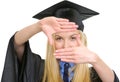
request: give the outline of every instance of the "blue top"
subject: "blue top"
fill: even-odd
[[[64,65],[66,62],[61,61],[59,62],[60,68],[60,73],[63,80],[64,69]],[[74,63],[68,63],[70,64],[70,68],[68,70],[70,74],[69,77],[69,82],[71,81],[74,75],[73,71],[71,71],[71,69],[74,65]]]

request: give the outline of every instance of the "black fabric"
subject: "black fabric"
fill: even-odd
[[[32,53],[31,48],[30,50],[29,42],[26,42],[25,45],[25,50],[23,58],[22,64],[19,63],[15,52],[14,46],[13,42],[14,44],[14,36],[10,39],[6,55],[5,63],[3,72],[1,80],[1,82],[41,82],[42,80],[44,69],[43,71],[44,67],[44,60],[42,60],[40,56],[36,54]]]
[[[76,3],[74,3],[70,1],[65,0],[63,1],[62,1],[53,5],[42,11],[33,16],[33,18],[40,19],[45,18],[43,17],[53,16],[61,18],[66,18],[73,22],[75,22],[79,27],[76,29],[83,31],[84,29],[84,24],[81,22],[84,20],[91,17],[100,14],[97,12],[82,6]]]
[[[2,82],[42,82],[42,80],[44,72],[44,60],[42,60],[40,56],[36,54],[32,53],[31,48],[30,50],[29,42],[26,42],[25,45],[25,50],[22,62],[21,65],[19,62],[16,55],[13,42],[14,42],[14,36],[10,39],[6,55],[5,63],[2,76],[1,81]],[[93,68],[90,68],[91,74],[91,79],[92,81],[90,82],[102,82],[98,76],[96,72]],[[114,75],[115,77],[114,82],[119,82],[119,80],[116,74],[115,73],[114,71]]]
[[[4,82],[9,82],[7,81],[12,82],[19,82],[17,81],[18,77],[18,68],[17,64],[18,66],[17,62],[17,58],[15,54],[13,42],[13,37],[12,37],[9,43],[6,55],[5,63],[3,72],[2,79],[1,81]]]
[[[114,82],[120,82],[119,79],[114,71],[113,70],[114,74]]]
[[[99,77],[97,73],[93,67],[90,68],[90,73],[92,82],[102,82],[102,81]]]

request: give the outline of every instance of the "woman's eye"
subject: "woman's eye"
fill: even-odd
[[[71,40],[76,40],[76,37],[71,37]]]
[[[58,41],[61,40],[63,39],[61,37],[58,37],[54,39]]]

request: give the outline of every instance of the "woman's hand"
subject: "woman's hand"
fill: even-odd
[[[55,56],[57,59],[61,59],[61,61],[70,62],[83,64],[86,63],[93,64],[97,61],[97,57],[98,57],[95,53],[91,51],[85,46],[81,43],[81,45],[76,47],[67,48],[61,49],[56,50],[55,55]]]
[[[114,74],[112,70],[106,65],[108,64],[105,64],[103,60],[98,56],[97,55],[97,54],[91,51],[85,46],[84,46],[80,40],[76,40],[78,41],[78,46],[73,47],[69,47],[61,49],[56,50],[56,52],[54,54],[56,58],[62,60],[60,61],[69,62],[75,63],[78,64],[76,63],[81,64],[87,64],[85,63],[89,64],[87,63],[91,64],[99,76],[102,81],[103,82],[113,82],[114,80]]]
[[[46,17],[42,19],[36,24],[40,24],[39,25],[42,30],[47,36],[49,40],[50,44],[52,44],[52,34],[56,32],[66,31],[70,31],[77,30],[75,29],[79,26],[77,25],[73,22],[69,22],[69,20],[67,19],[52,17]]]
[[[91,63],[91,64],[95,62],[96,62],[96,55],[85,47],[76,47],[72,48],[68,48],[56,50],[55,54],[56,58],[61,59],[61,61],[69,62],[78,63],[82,63],[80,64],[87,63]]]

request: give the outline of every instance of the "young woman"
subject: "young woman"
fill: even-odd
[[[19,31],[15,33],[15,34],[10,40],[6,57],[5,65],[1,82],[52,82],[100,82],[119,82],[119,81],[114,71],[109,68],[96,53],[92,51],[87,48],[87,42],[85,34],[83,32],[83,27],[84,27],[81,21],[82,20],[86,17],[86,15],[82,18],[81,16],[79,19],[79,14],[75,9],[71,8],[71,4],[74,4],[72,3],[67,1],[63,1],[57,5],[61,5],[62,9],[57,7],[57,11],[56,12],[54,16],[47,15],[48,16],[47,18],[45,13],[41,15],[41,13],[38,15],[44,17],[41,20],[36,23],[26,27]],[[39,55],[38,55],[32,52],[29,45],[29,41],[28,40],[33,36],[40,32],[44,32],[48,38],[47,55],[45,62]],[[64,76],[65,68],[64,65],[66,63],[71,66],[70,67],[68,72],[68,76],[67,80],[65,81],[64,77],[66,78],[67,74]],[[88,63],[92,65],[92,67],[88,67]],[[56,5],[51,8],[55,11],[56,9],[53,9],[53,7],[56,8]],[[63,5],[67,8],[62,7]],[[81,9],[79,10],[83,10],[85,9]],[[68,5],[69,6],[66,6],[64,5]],[[89,16],[87,16],[87,17],[91,17]]]

